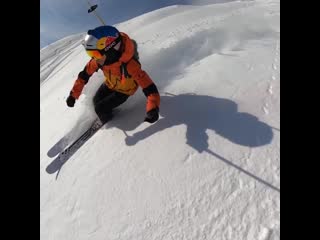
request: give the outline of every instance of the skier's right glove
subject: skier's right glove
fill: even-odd
[[[151,110],[148,113],[147,111],[147,115],[144,120],[145,121],[151,123],[152,123],[156,122],[159,118],[159,108],[157,108],[159,107],[155,108]]]
[[[74,107],[75,101],[76,101],[74,97],[70,94],[67,99],[66,102],[69,108],[70,107]]]

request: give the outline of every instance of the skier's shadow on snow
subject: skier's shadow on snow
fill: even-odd
[[[256,117],[248,113],[242,112],[238,112],[237,104],[231,100],[209,96],[189,94],[171,95],[161,96],[160,115],[163,117],[156,123],[151,125],[142,131],[136,133],[131,136],[127,135],[125,141],[127,145],[132,146],[158,132],[170,127],[183,124],[187,126],[186,139],[186,143],[200,153],[206,151],[221,160],[269,187],[279,192],[280,190],[269,183],[243,169],[209,149],[207,130],[213,130],[217,134],[233,143],[244,146],[251,147],[259,147],[270,143],[273,137],[272,127],[262,122]],[[123,130],[131,130],[135,129],[134,124],[127,123],[129,122],[134,123],[134,119],[125,124],[119,123],[117,127]]]
[[[222,137],[227,139],[232,142],[243,146],[254,147],[262,146],[270,143],[273,137],[272,128],[266,124],[262,122],[256,117],[248,113],[242,112],[238,112],[237,104],[231,100],[209,96],[188,94],[181,95],[161,96],[160,115],[163,117],[156,123],[151,125],[142,131],[134,134],[133,136],[127,136],[126,141],[126,145],[133,145],[154,134],[167,128],[178,125],[184,124],[187,128],[186,136],[188,144],[199,152],[202,152],[208,149],[208,136],[205,130],[212,130]],[[122,129],[122,126],[116,126],[118,127]]]

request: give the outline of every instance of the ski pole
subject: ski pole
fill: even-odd
[[[96,5],[91,5],[89,1],[90,0],[87,0],[87,2],[90,8],[89,7],[88,13],[89,13],[93,12],[100,22],[104,25],[106,25],[103,20],[98,14],[96,11],[97,6],[98,7],[97,3]]]

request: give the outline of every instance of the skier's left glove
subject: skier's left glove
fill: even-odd
[[[151,123],[152,123],[156,122],[159,118],[159,108],[157,107],[147,112],[147,116],[145,117],[144,121]]]
[[[75,101],[76,101],[74,97],[70,94],[67,99],[66,102],[69,108],[70,107],[74,107]]]

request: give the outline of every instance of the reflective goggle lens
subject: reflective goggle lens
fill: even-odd
[[[91,57],[95,59],[100,59],[104,56],[97,50],[86,50],[87,54]]]

